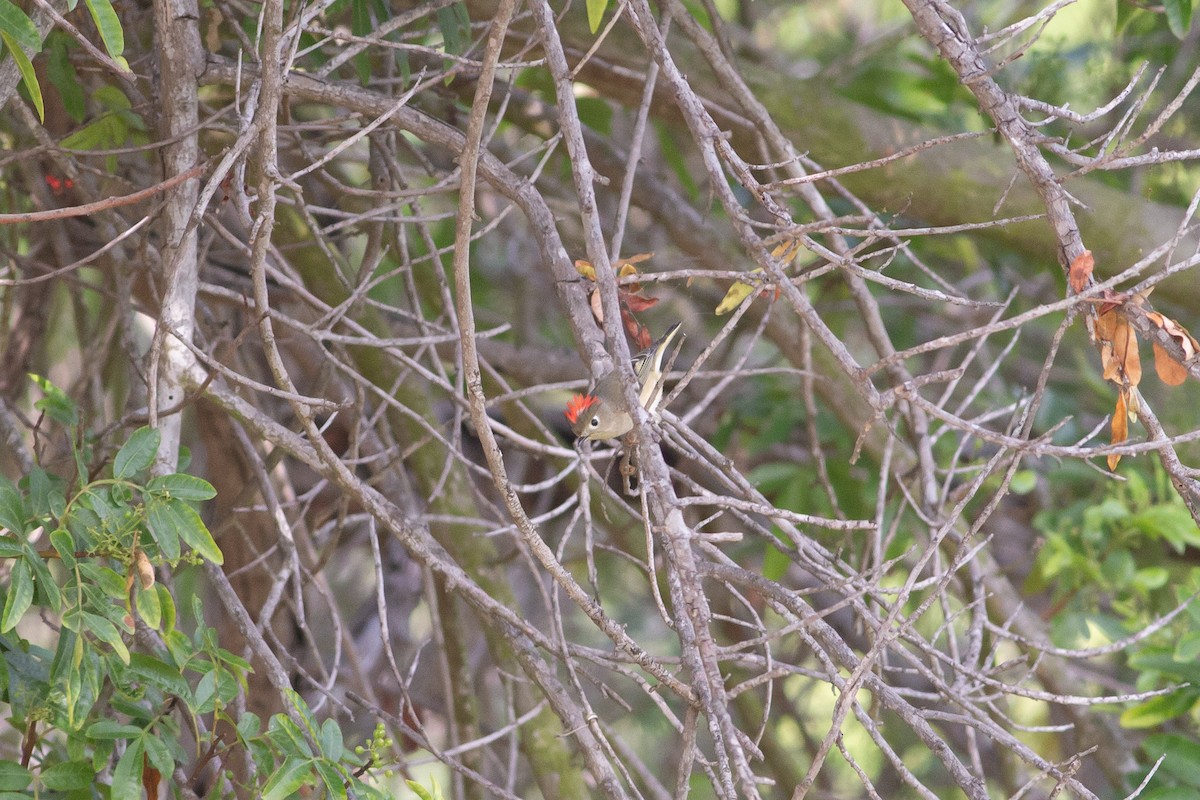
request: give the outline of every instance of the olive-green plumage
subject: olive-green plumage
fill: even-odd
[[[618,438],[633,429],[633,418],[625,411],[620,380],[615,370],[598,380],[594,392],[587,395],[575,395],[568,404],[566,415],[573,431],[578,437],[594,440]],[[676,323],[648,349],[634,357],[633,365],[640,387],[639,403],[653,416],[663,396],[663,380],[662,369],[665,356],[671,342],[680,329],[680,323]]]

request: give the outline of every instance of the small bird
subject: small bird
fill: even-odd
[[[623,391],[617,371],[613,370],[598,381],[593,394],[573,396],[569,402],[565,414],[572,429],[577,437],[593,440],[613,439],[623,436],[633,428],[633,418],[624,410]],[[663,396],[663,362],[670,343],[681,327],[678,321],[648,349],[634,357],[632,362],[640,387],[639,403],[653,416]]]

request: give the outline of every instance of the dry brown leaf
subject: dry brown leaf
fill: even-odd
[[[1072,291],[1077,294],[1083,292],[1086,287],[1094,269],[1094,259],[1090,250],[1086,250],[1073,260],[1069,269],[1068,279]]]
[[[1115,328],[1117,324],[1117,315],[1113,310],[1108,312],[1100,313],[1095,323],[1095,330],[1097,338],[1102,341],[1112,342]]]
[[[1128,429],[1128,418],[1126,410],[1125,393],[1123,389],[1119,394],[1112,418],[1111,426],[1112,430],[1111,441],[1112,445],[1119,445],[1127,439]],[[1114,471],[1122,458],[1119,454],[1110,454],[1107,458],[1107,463],[1110,471]]]
[[[1185,360],[1193,358],[1200,350],[1200,343],[1186,329],[1173,319],[1164,317],[1162,327],[1173,339],[1175,339],[1185,354]]]
[[[642,253],[618,260],[614,263],[614,267],[617,268],[621,275],[625,275],[624,269],[632,266],[647,260],[653,256],[654,252]],[[633,273],[637,272],[636,268],[632,268]]]
[[[1171,356],[1162,346],[1154,341],[1153,346],[1155,365],[1155,369],[1158,376],[1166,385],[1175,386],[1184,383],[1188,375],[1188,370]]]
[[[1113,353],[1113,347],[1111,341],[1105,340],[1101,340],[1100,347],[1100,353],[1102,362],[1103,378],[1106,380],[1121,383],[1118,362]]]
[[[1178,322],[1157,312],[1149,311],[1146,315],[1151,322],[1166,332],[1178,345],[1184,354],[1184,361],[1190,360],[1200,352],[1200,343]],[[1188,372],[1187,367],[1157,343],[1154,343],[1155,362],[1156,372],[1164,383],[1173,386],[1182,384],[1187,378]]]
[[[1140,382],[1142,372],[1136,335],[1126,317],[1122,315],[1118,317],[1119,322],[1114,334],[1113,345],[1114,355],[1120,363],[1125,379],[1130,386],[1136,387]]]
[[[152,564],[144,552],[139,549],[135,551],[135,566],[140,586],[144,590],[150,590],[155,584],[156,578]]]
[[[1140,381],[1142,372],[1136,336],[1126,317],[1114,310],[1099,315],[1094,326],[1095,335],[1101,346],[1101,354],[1104,378],[1119,384],[1137,386]]]
[[[590,305],[594,316],[598,324],[603,325],[604,317],[600,293],[598,290],[593,290],[590,295]]]

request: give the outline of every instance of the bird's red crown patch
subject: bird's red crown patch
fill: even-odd
[[[568,402],[565,415],[571,425],[575,424],[578,420],[580,415],[598,401],[597,397],[593,395],[585,395],[575,394]]]

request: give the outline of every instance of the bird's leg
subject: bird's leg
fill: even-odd
[[[640,482],[636,489],[631,482],[631,478],[636,475],[638,471],[635,461],[636,435],[633,431],[622,438],[623,450],[620,468],[620,472],[623,478],[623,486],[626,495],[636,495],[640,489]]]

